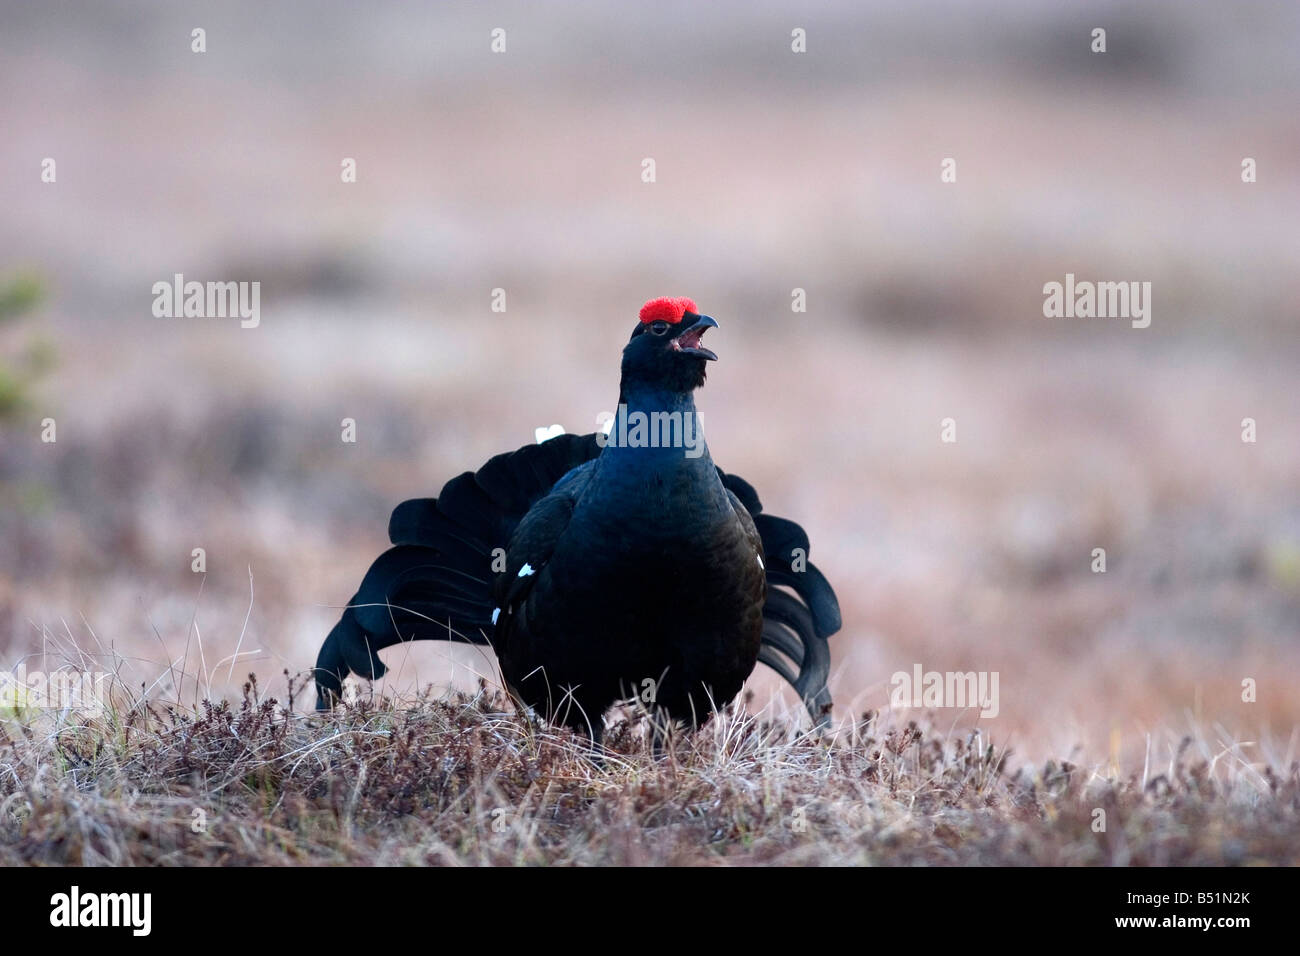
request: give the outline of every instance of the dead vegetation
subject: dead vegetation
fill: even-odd
[[[975,732],[957,736],[869,712],[819,738],[795,731],[793,720],[760,720],[734,708],[698,733],[677,738],[662,759],[650,755],[643,718],[629,715],[609,729],[607,754],[595,759],[584,738],[528,723],[492,690],[401,702],[364,700],[326,716],[302,713],[261,695],[251,674],[241,702],[203,703],[195,710],[157,702],[121,701],[93,719],[9,713],[0,761],[0,864],[138,865],[425,864],[517,865],[670,864],[1003,864],[1102,865],[1295,864],[1300,862],[1300,769],[1249,764],[1237,746],[1212,754],[1203,738],[1186,737],[1142,772],[1120,777],[1064,762],[1015,767],[1009,751]]]

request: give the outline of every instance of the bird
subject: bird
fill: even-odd
[[[809,538],[800,524],[767,513],[750,483],[715,466],[700,428],[695,395],[717,355],[701,339],[719,324],[684,296],[646,301],[622,353],[617,411],[605,432],[560,434],[500,455],[446,482],[437,497],[406,500],[394,509],[388,528],[392,547],[375,560],[319,651],[314,671],[319,711],[335,707],[349,673],[373,681],[387,671],[377,652],[403,641],[431,639],[485,645],[495,653],[506,693],[531,714],[603,742],[604,715],[619,702],[640,702],[656,719],[655,728],[699,727],[736,697],[760,661],[793,686],[818,729],[830,722],[830,637],[842,627],[836,592],[809,559]]]

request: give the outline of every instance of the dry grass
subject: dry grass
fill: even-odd
[[[116,686],[113,705],[96,719],[9,714],[9,741],[0,752],[0,864],[146,865],[421,864],[475,865],[712,864],[934,864],[1163,865],[1300,863],[1300,767],[1281,770],[1246,762],[1239,746],[1210,752],[1203,737],[1182,739],[1169,757],[1123,778],[1057,761],[1011,770],[1010,753],[976,733],[958,737],[869,713],[820,738],[795,732],[793,720],[759,720],[734,707],[697,734],[682,737],[658,760],[647,749],[644,719],[632,714],[610,728],[608,755],[594,760],[585,739],[529,723],[492,690],[405,702],[362,701],[328,716],[306,715],[260,693],[252,674],[239,704],[203,702],[197,710],[135,699]],[[1106,830],[1094,833],[1096,810],[1105,810]]]

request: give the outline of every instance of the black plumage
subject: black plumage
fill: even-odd
[[[808,536],[796,523],[764,513],[752,486],[714,466],[695,417],[694,392],[704,381],[706,362],[716,357],[699,342],[704,330],[717,325],[687,300],[657,300],[647,305],[623,355],[619,409],[611,434],[563,435],[501,455],[449,481],[436,499],[413,499],[396,507],[389,525],[392,548],[378,558],[321,648],[315,670],[319,708],[331,706],[349,672],[375,679],[386,671],[377,651],[405,640],[440,639],[492,646],[511,694],[546,717],[600,738],[603,714],[613,703],[635,697],[665,716],[695,726],[733,699],[760,660],[793,685],[818,723],[829,717],[829,638],[841,625],[832,587],[808,560]],[[635,424],[648,421],[654,426],[638,440]]]

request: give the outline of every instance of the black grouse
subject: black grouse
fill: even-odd
[[[715,354],[700,343],[705,331],[718,325],[686,298],[648,301],[623,352],[618,410],[608,433],[558,436],[498,457],[449,481],[436,499],[414,499],[397,506],[389,525],[393,547],[376,560],[320,650],[315,670],[319,709],[334,704],[350,671],[370,680],[386,672],[377,652],[402,640],[435,639],[491,645],[510,695],[548,718],[601,739],[604,714],[613,704],[636,697],[658,716],[696,726],[733,699],[760,660],[792,684],[819,725],[830,717],[828,637],[841,627],[835,591],[808,558],[809,541],[799,524],[764,513],[750,484],[715,467],[700,432],[694,397]]]

